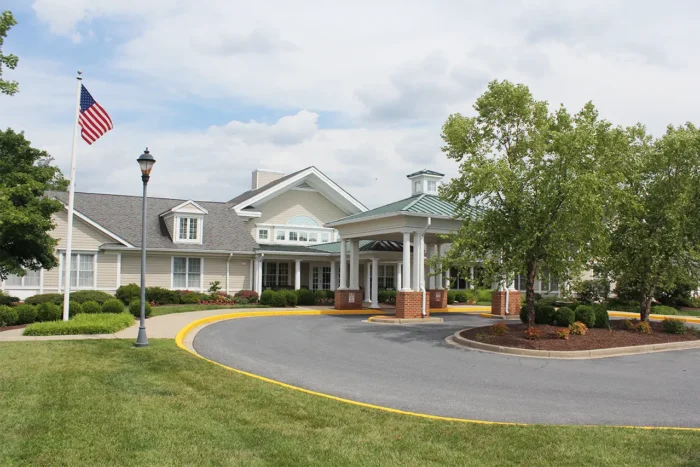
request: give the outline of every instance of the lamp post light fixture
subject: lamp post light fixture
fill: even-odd
[[[145,323],[145,308],[146,304],[145,291],[146,257],[146,222],[147,200],[147,184],[150,178],[150,173],[156,161],[150,153],[147,147],[143,154],[136,160],[139,164],[142,175],[143,188],[142,211],[142,236],[141,257],[140,298],[140,322],[137,339],[135,347],[145,347],[149,345],[146,334]]]

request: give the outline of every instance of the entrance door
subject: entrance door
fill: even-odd
[[[318,290],[330,290],[331,276],[331,270],[330,266],[312,266],[312,275],[311,280],[310,289],[315,291]]]

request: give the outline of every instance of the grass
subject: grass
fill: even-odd
[[[229,309],[252,308],[267,308],[267,306],[258,304],[236,305],[210,305],[188,304],[183,305],[173,305],[153,306],[151,316],[157,316],[174,313],[180,313],[193,311],[217,309]]]
[[[111,334],[126,328],[134,324],[134,317],[129,313],[112,314],[110,313],[101,313],[97,314],[80,314],[66,321],[54,321],[34,323],[26,327],[22,334],[26,336],[41,336],[64,335],[89,334]]]
[[[5,465],[133,465],[358,466],[424,466],[447,465],[474,466],[687,466],[700,464],[700,432],[664,431],[594,427],[506,426],[434,421],[358,407],[286,389],[225,370],[176,348],[174,341],[152,339],[150,348],[134,349],[131,342],[121,340],[0,343],[0,434],[0,458]]]

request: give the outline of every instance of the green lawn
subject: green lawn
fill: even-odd
[[[333,466],[559,466],[566,465],[623,466],[700,466],[700,432],[656,430],[536,426],[518,427],[435,421],[358,407],[286,389],[225,370],[176,348],[173,340],[152,340],[150,348],[134,349],[131,342],[122,340],[0,343],[0,458],[3,465],[158,465]]]
[[[252,308],[267,308],[267,306],[255,304],[241,305],[209,305],[190,304],[186,305],[175,305],[153,306],[151,316],[157,316],[174,313],[178,313],[203,310],[218,309],[229,309]]]

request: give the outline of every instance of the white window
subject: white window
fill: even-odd
[[[70,288],[96,288],[95,268],[96,254],[77,253],[71,255],[70,284]],[[62,261],[60,278],[61,282],[65,276],[65,268],[66,266],[65,253],[62,253]]]
[[[308,238],[306,232],[299,232],[299,241],[302,242],[306,242]]]
[[[201,258],[194,258],[174,257],[172,264],[172,288],[177,289],[201,289],[202,287],[201,279],[202,275],[201,264]]]
[[[414,191],[416,192],[420,192],[421,190],[421,183],[420,181],[416,181],[414,185]]]
[[[286,237],[285,233],[287,233],[283,230],[276,230],[276,240],[281,241],[285,241]]]
[[[5,282],[5,286],[16,287],[39,287],[40,283],[40,271],[25,270],[25,276],[20,276],[12,274],[9,274]]]
[[[183,241],[199,241],[200,239],[201,226],[198,218],[192,217],[179,217],[178,234],[178,240]]]
[[[298,239],[298,232],[292,231],[290,231],[289,234],[289,241],[297,241]]]
[[[272,288],[274,289],[288,286],[289,280],[289,263],[283,262],[269,262],[265,261],[263,264],[263,289]]]
[[[321,242],[324,243],[328,243],[330,238],[329,234],[327,233],[322,233],[321,236]]]
[[[394,277],[395,279],[395,272],[394,265],[379,265],[378,269],[378,289],[395,289]]]
[[[309,242],[318,242],[318,234],[315,232],[309,232],[309,237],[308,235]]]
[[[428,191],[431,192],[435,192],[437,191],[436,187],[436,183],[438,182],[432,181],[428,181]]]
[[[258,229],[258,239],[261,240],[267,240],[268,238],[268,230],[266,229]]]

